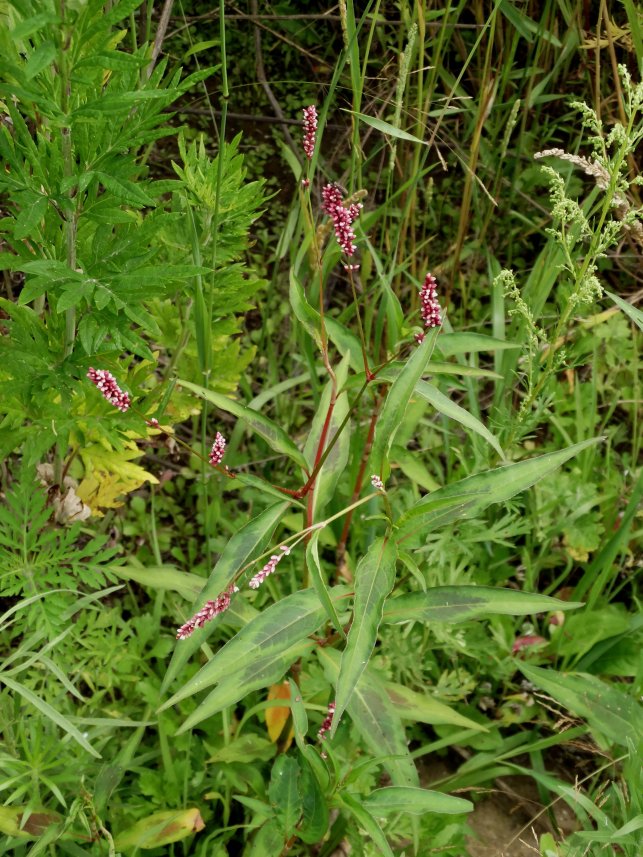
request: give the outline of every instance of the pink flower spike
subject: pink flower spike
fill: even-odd
[[[329,730],[331,726],[335,710],[335,701],[329,703],[328,708],[328,712],[326,717],[322,723],[320,728],[317,733],[318,739],[322,741],[326,739],[326,734]]]
[[[314,152],[316,140],[317,120],[317,111],[315,105],[311,105],[303,109],[303,132],[304,130],[303,147],[304,151],[308,159],[312,159]]]
[[[249,587],[253,589],[258,589],[265,579],[274,572],[278,564],[282,558],[290,553],[290,548],[284,545],[280,546],[281,554],[275,554],[271,556],[269,560],[264,566],[248,583]]]
[[[332,218],[336,238],[343,252],[350,257],[355,253],[356,247],[354,243],[356,236],[351,224],[358,217],[362,207],[362,203],[354,203],[346,207],[343,203],[342,192],[336,184],[332,183],[325,186],[322,190],[322,211]]]
[[[131,400],[129,394],[121,389],[113,375],[108,370],[97,370],[91,367],[86,374],[90,381],[96,386],[107,401],[122,412],[126,412],[129,408],[131,404]]]
[[[214,600],[210,600],[190,619],[177,630],[176,639],[182,640],[187,638],[193,634],[196,629],[202,627],[216,616],[228,609],[230,605],[230,599],[233,594],[239,591],[233,583],[228,588]]]
[[[424,283],[420,291],[421,315],[426,328],[433,328],[442,325],[441,308],[437,298],[437,282],[433,274],[427,273]]]
[[[209,456],[209,462],[212,466],[216,466],[220,464],[224,456],[226,444],[226,440],[220,432],[217,432]]]

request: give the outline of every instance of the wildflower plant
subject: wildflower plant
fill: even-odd
[[[406,567],[422,578],[413,557],[439,529],[460,519],[482,516],[489,504],[502,503],[546,476],[595,441],[485,471],[445,486],[411,503],[393,473],[401,452],[401,428],[413,397],[462,422],[502,455],[498,442],[488,429],[424,380],[440,336],[447,343],[436,278],[427,272],[420,290],[420,316],[425,331],[413,340],[410,323],[404,330],[394,310],[389,315],[391,350],[370,339],[361,317],[373,316],[369,304],[372,284],[358,278],[364,266],[353,263],[358,247],[363,257],[370,249],[359,233],[365,205],[334,182],[321,183],[321,206],[315,204],[316,177],[309,167],[302,189],[303,248],[293,251],[290,274],[290,299],[295,322],[319,352],[319,365],[326,378],[303,447],[266,415],[190,381],[181,381],[182,387],[244,423],[283,461],[283,468],[271,468],[271,477],[230,468],[227,477],[263,491],[272,502],[236,532],[224,548],[179,635],[164,683],[164,691],[176,686],[161,707],[164,712],[203,692],[178,732],[195,729],[262,687],[275,687],[290,672],[290,704],[298,754],[275,762],[270,787],[274,806],[256,841],[274,834],[280,844],[292,836],[315,842],[328,822],[320,817],[318,829],[304,807],[308,789],[321,796],[339,788],[336,804],[351,818],[370,818],[367,795],[356,800],[337,779],[348,723],[372,751],[385,754],[380,763],[391,779],[391,796],[410,788],[421,805],[430,806],[430,793],[420,790],[418,774],[408,750],[403,723],[404,711],[392,701],[405,690],[398,684],[384,684],[378,676],[376,645],[388,626],[444,615],[449,622],[458,622],[474,611],[519,613],[575,606],[555,599],[497,588],[426,586],[412,593],[398,594],[399,568]],[[187,681],[183,673],[192,656],[234,609],[238,615],[248,600],[259,610]],[[339,271],[351,301],[357,335],[327,308],[327,283],[333,269]],[[326,683],[325,698],[333,701],[315,727],[324,752],[309,739],[308,712],[320,690],[310,686],[309,675],[321,672]],[[283,788],[295,795],[297,826],[289,828],[275,797]],[[352,523],[368,509],[373,523],[368,540]],[[279,540],[275,533],[295,515],[298,523],[293,535]],[[305,156],[313,149],[309,106],[304,126]],[[323,216],[330,218],[336,241],[323,242]],[[470,803],[451,796],[453,812],[468,812]],[[321,540],[335,545],[334,562],[324,559]],[[373,818],[368,831],[376,840],[383,835]],[[396,295],[384,292],[390,307],[401,306]],[[454,600],[463,607],[448,609]],[[300,542],[305,550],[291,551]]]
[[[567,163],[581,171],[598,191],[582,203],[568,195],[566,178],[556,167],[545,164],[541,169],[549,184],[552,224],[547,231],[557,252],[559,274],[554,296],[557,318],[553,331],[545,331],[534,311],[520,294],[513,273],[504,270],[495,281],[513,303],[512,314],[521,317],[528,333],[528,366],[525,392],[518,415],[519,420],[523,420],[546,389],[553,374],[566,364],[566,355],[560,343],[574,315],[583,312],[603,297],[604,291],[599,275],[599,262],[620,240],[627,240],[640,249],[643,244],[643,209],[636,206],[634,188],[642,183],[641,176],[631,176],[629,160],[643,139],[643,83],[634,83],[626,66],[618,66],[624,95],[623,104],[625,123],[616,122],[608,133],[593,108],[581,102],[572,102],[571,106],[580,117],[590,155],[571,154],[558,147],[534,153],[535,159]],[[546,352],[543,359],[536,359],[536,350],[542,346]]]
[[[584,401],[554,415],[562,444],[537,435],[522,442],[533,406],[563,407],[548,397],[571,319],[599,295],[600,257],[624,236],[636,241],[638,216],[625,164],[639,125],[605,136],[595,115],[582,108],[595,140],[583,156],[544,150],[597,185],[583,204],[571,199],[563,175],[548,169],[559,288],[538,301],[506,270],[493,283],[493,337],[462,310],[467,290],[422,234],[419,186],[442,158],[426,122],[440,64],[425,66],[425,21],[410,24],[389,121],[362,104],[365,68],[353,3],[338,4],[345,47],[323,105],[308,102],[292,116],[303,126],[298,151],[288,153],[298,192],[277,251],[273,279],[244,330],[235,315],[249,309],[264,282],[253,272],[250,231],[265,202],[262,182],[247,182],[239,135],[227,144],[226,4],[219,3],[221,65],[183,79],[132,34],[132,50],[118,49],[122,21],[141,14],[133,3],[63,7],[52,52],[41,26],[21,12],[0,73],[7,100],[0,141],[10,163],[0,182],[7,201],[5,265],[19,294],[1,304],[0,385],[9,407],[0,427],[2,450],[24,449],[24,472],[14,481],[11,461],[0,542],[12,604],[3,617],[22,644],[0,667],[0,710],[10,711],[9,747],[0,760],[15,787],[8,801],[27,800],[22,754],[31,754],[38,799],[0,814],[0,830],[18,839],[43,791],[64,810],[43,815],[46,846],[83,823],[82,843],[88,850],[160,847],[185,838],[185,854],[235,851],[254,857],[352,850],[385,854],[441,850],[459,856],[476,786],[534,757],[532,774],[542,787],[568,793],[541,764],[540,751],[561,741],[557,722],[535,698],[568,705],[574,741],[589,730],[600,746],[629,746],[640,729],[640,712],[627,692],[585,671],[604,658],[635,629],[607,611],[592,624],[615,626],[595,650],[573,631],[583,597],[596,603],[601,586],[621,593],[608,557],[625,556],[643,484],[633,491],[613,528],[601,520],[591,482],[600,421],[569,430]],[[170,131],[162,113],[204,76],[222,91],[216,155],[205,136]],[[47,765],[55,764],[58,729],[92,758],[87,787],[71,764],[50,787],[22,714],[22,699],[48,721]],[[352,93],[346,175],[320,161],[326,122],[345,77]],[[421,780],[417,758],[455,743],[484,752],[433,790]],[[16,686],[14,661],[57,679],[60,710],[35,694],[47,686],[37,675]],[[176,137],[176,160],[151,173],[148,146],[170,132]],[[80,667],[70,676],[48,653],[64,636],[78,645]],[[148,478],[156,487],[132,496],[129,509],[114,513],[115,498]],[[524,334],[526,355],[502,332],[506,314]],[[640,111],[642,93],[624,78],[629,117]],[[483,130],[498,82],[494,81],[475,127]],[[513,373],[523,380],[521,412],[514,414]],[[40,641],[46,619],[47,649],[32,656],[29,637]],[[134,463],[147,450],[152,473]],[[527,16],[497,16],[496,27]],[[473,149],[465,184],[476,177]],[[493,395],[502,405],[483,416]],[[35,463],[43,483],[34,492]],[[558,591],[568,576],[576,589]],[[281,346],[287,365],[272,359]],[[103,508],[105,520],[86,523]]]

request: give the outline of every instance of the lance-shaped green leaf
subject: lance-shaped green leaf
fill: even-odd
[[[313,845],[321,842],[328,829],[329,821],[328,805],[317,778],[311,766],[305,757],[300,762],[301,773],[300,778],[300,788],[303,804],[302,818],[298,832],[299,837],[305,842]]]
[[[285,839],[291,837],[300,818],[303,810],[303,803],[299,788],[300,770],[299,764],[294,757],[282,754],[274,761],[268,792],[269,799],[275,815],[275,819],[280,830]]]
[[[377,422],[370,460],[370,471],[384,477],[383,469],[398,429],[403,422],[407,407],[416,385],[423,375],[432,353],[436,340],[439,328],[435,328],[426,335],[424,340],[415,351],[391,386]]]
[[[382,617],[385,600],[392,590],[395,580],[395,567],[397,556],[395,544],[390,538],[381,538],[374,541],[367,553],[359,562],[355,574],[355,592],[352,624],[348,636],[347,643],[342,656],[336,692],[335,709],[331,730],[332,737],[354,690],[370,658],[376,643],[378,630]]]
[[[306,461],[302,453],[295,445],[284,430],[270,419],[238,402],[223,395],[187,381],[181,380],[177,382],[183,387],[190,390],[202,398],[210,402],[220,409],[232,414],[245,422],[254,431],[262,437],[274,451],[288,456],[299,466],[306,470]]]
[[[384,685],[389,699],[398,715],[403,719],[435,725],[441,724],[452,725],[484,732],[488,731],[487,727],[460,714],[456,710],[430,695],[416,692],[396,682],[386,682]]]
[[[428,533],[455,520],[474,517],[479,514],[490,505],[505,501],[531,486],[554,471],[565,462],[583,450],[599,442],[601,437],[585,441],[559,451],[501,467],[469,477],[446,486],[424,497],[403,514],[396,523],[395,535],[397,542],[407,547],[422,543]]]
[[[206,601],[215,599],[227,588],[237,572],[255,556],[262,553],[267,547],[278,523],[288,507],[289,502],[281,502],[270,507],[242,527],[227,543],[207,582],[193,605],[191,616],[204,606]],[[178,642],[163,681],[161,692],[165,692],[171,683],[194,653],[204,642],[221,619],[216,617],[202,628],[198,629],[188,638]],[[236,608],[238,599],[234,599],[230,609]],[[245,608],[251,606],[244,603],[244,613],[248,612]]]
[[[307,589],[292,594],[273,604],[258,614],[230,640],[223,647],[208,663],[162,706],[161,710],[240,672],[255,659],[279,654],[316,631],[325,620],[326,613],[313,589]],[[334,587],[331,597],[339,599],[347,594],[345,587]]]
[[[371,666],[367,666],[355,688],[347,706],[347,711],[355,727],[367,745],[376,756],[382,759],[382,765],[388,773],[395,785],[415,786],[419,784],[417,771],[410,755],[404,727],[401,719],[390,702],[387,692],[377,673]],[[330,684],[337,685],[341,654],[334,649],[318,647],[316,653]]]
[[[101,754],[91,746],[81,732],[62,714],[55,709],[47,702],[27,687],[9,677],[6,673],[0,672],[0,681],[16,694],[18,694],[40,711],[43,715],[69,734],[83,749],[96,758],[101,758]]]
[[[420,379],[415,385],[415,392],[427,401],[440,413],[458,422],[465,427],[473,431],[485,439],[504,460],[504,454],[497,439],[486,427],[482,422],[441,392],[434,386]]]
[[[224,677],[213,691],[197,707],[178,729],[176,734],[181,734],[206,719],[235,704],[252,692],[279,682],[294,662],[311,652],[315,644],[309,640],[301,640],[287,648],[269,652],[265,655],[257,654],[249,661],[242,661],[234,672]]]
[[[290,283],[289,290],[290,304],[297,319],[303,326],[306,331],[316,343],[319,347],[321,344],[320,321],[319,313],[309,304],[306,298],[304,290],[292,268],[290,269]]]
[[[611,292],[606,290],[606,293],[627,316],[643,331],[643,312],[628,302]]]
[[[437,343],[437,349],[444,357],[473,352],[505,350],[510,349],[519,349],[521,345],[503,340],[477,333],[458,332],[442,334]]]
[[[345,791],[339,794],[339,799],[344,806],[356,820],[361,828],[365,830],[377,847],[380,855],[384,857],[395,857],[395,856],[385,836],[378,823],[357,798],[356,796]]]
[[[643,709],[638,702],[618,687],[606,683],[594,676],[580,673],[564,673],[520,663],[519,668],[526,678],[548,694],[574,714],[587,720],[593,733],[599,738],[603,737],[614,743],[627,746],[628,740],[637,743],[643,734]]]
[[[322,512],[335,493],[336,487],[347,466],[350,446],[351,428],[349,420],[328,454],[315,480],[312,501],[312,522],[318,522]],[[333,387],[330,380],[324,390],[312,424],[304,450],[309,470],[313,470],[321,436],[329,411]],[[327,429],[325,444],[326,448],[347,417],[349,409],[347,392],[341,392],[337,396]],[[343,358],[336,370],[336,389],[341,390],[347,378],[349,363],[348,358]]]
[[[579,602],[569,602],[543,595],[515,590],[482,586],[462,585],[430,588],[425,592],[411,593],[389,600],[384,609],[383,622],[387,624],[398,624],[410,621],[456,623],[495,614],[518,616],[535,613],[574,609],[584,606]]]
[[[325,582],[319,558],[319,551],[318,546],[320,531],[316,530],[313,534],[306,548],[306,561],[314,588],[322,605],[326,611],[328,618],[331,623],[345,640],[346,637],[331,596],[330,591]]]
[[[356,111],[345,110],[345,112],[351,113],[363,122],[384,134],[390,136],[407,141],[416,143],[420,145],[428,145],[427,141],[419,138],[379,118],[360,113]]]
[[[501,378],[502,376],[492,370],[480,368],[459,363],[453,363],[430,360],[426,367],[425,374],[432,375],[452,375],[481,378]],[[378,381],[382,381],[393,382],[397,377],[404,367],[405,362],[401,361],[394,361],[380,371],[377,376]]]
[[[409,787],[393,786],[377,789],[362,799],[362,803],[370,813],[376,817],[402,812],[417,815],[422,815],[427,812],[431,812],[443,814],[459,814],[473,811],[474,806],[471,801],[432,790]]]
[[[321,322],[319,314],[307,300],[303,288],[291,268],[290,279],[290,301],[294,314],[317,345],[321,346]],[[363,360],[360,342],[345,326],[331,316],[325,318],[325,326],[328,337],[336,346],[342,357],[348,356],[352,370],[359,372],[363,367]]]
[[[123,566],[112,566],[109,570],[122,579],[135,581],[145,587],[155,589],[175,591],[187,600],[192,601],[199,595],[203,588],[203,577],[195,574],[187,573],[171,565],[147,566],[125,565]]]

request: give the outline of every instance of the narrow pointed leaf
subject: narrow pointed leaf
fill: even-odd
[[[391,703],[386,690],[376,671],[369,665],[363,673],[347,705],[347,711],[356,729],[375,756],[382,759],[382,765],[395,785],[415,786],[419,784],[417,770],[409,752],[405,730],[400,717]],[[332,648],[318,648],[316,654],[324,670],[325,676],[331,684],[337,685],[341,654]]]
[[[394,586],[397,552],[393,540],[386,538],[376,540],[358,564],[355,575],[355,592],[352,624],[349,632],[346,646],[342,656],[336,694],[336,704],[331,731],[332,736],[375,647],[378,629],[382,618],[384,602]]]
[[[611,292],[606,290],[606,293],[627,316],[643,331],[643,312],[628,302]]]
[[[270,507],[242,527],[227,543],[207,582],[194,603],[190,615],[194,615],[208,600],[214,599],[227,588],[237,572],[255,556],[261,554],[266,548],[272,538],[275,528],[288,507],[289,502],[281,502]],[[207,638],[219,621],[218,616],[212,622],[199,629],[190,637],[177,643],[163,682],[161,690],[165,692],[171,683],[182,670],[184,666]]]
[[[473,352],[515,349],[521,348],[520,344],[514,343],[477,333],[444,333],[437,341],[437,350],[445,357]]]
[[[317,476],[313,490],[312,505],[312,522],[318,522],[325,507],[335,494],[337,485],[347,466],[351,439],[351,424],[349,420],[331,449]],[[328,415],[333,387],[330,381],[325,388],[312,424],[304,450],[309,470],[313,469],[321,435]],[[327,430],[326,446],[340,428],[349,411],[348,397],[346,392],[342,392],[337,396]],[[347,378],[349,365],[348,358],[344,358],[335,371],[337,389],[342,389]]]
[[[423,542],[426,534],[455,520],[474,517],[490,505],[505,501],[530,487],[538,481],[553,472],[565,462],[583,450],[600,442],[601,437],[579,443],[565,449],[487,471],[448,485],[424,497],[404,513],[397,521],[395,533],[398,544],[404,543],[406,548]]]
[[[465,427],[473,431],[485,439],[504,460],[504,454],[497,439],[486,427],[482,422],[441,392],[434,386],[420,379],[415,385],[415,392],[431,404],[437,411],[458,422]]]
[[[55,709],[47,702],[39,697],[30,689],[12,679],[4,673],[0,673],[0,683],[4,684],[13,691],[21,696],[36,708],[46,717],[66,732],[87,752],[95,758],[101,758],[101,756],[89,743],[80,731],[63,715]]]
[[[265,416],[228,397],[187,381],[180,380],[178,383],[183,387],[190,390],[202,398],[207,400],[220,409],[232,414],[242,420],[254,431],[261,436],[274,451],[288,456],[299,466],[306,470],[306,461],[302,453],[295,445],[283,429]]]
[[[422,815],[427,812],[433,812],[443,814],[458,814],[473,811],[474,806],[471,801],[432,790],[408,787],[393,786],[377,789],[362,800],[363,805],[375,817],[404,812],[415,815]]]
[[[316,530],[313,534],[306,548],[306,561],[311,577],[311,581],[321,603],[326,611],[328,619],[343,638],[347,639],[339,618],[328,587],[325,581],[320,563],[318,546],[320,531]]]
[[[618,687],[609,684],[591,675],[580,673],[563,673],[553,670],[520,663],[519,668],[526,678],[551,696],[575,715],[586,719],[592,731],[614,743],[627,746],[628,740],[637,743],[643,734],[643,709],[639,703]]]
[[[329,815],[328,804],[312,768],[306,758],[301,758],[299,762],[301,770],[300,779],[300,790],[302,797],[302,818],[298,832],[299,837],[308,844],[314,845],[322,841],[327,831],[329,824]]]
[[[405,720],[417,721],[433,725],[445,724],[452,725],[484,732],[488,731],[487,727],[462,715],[450,706],[430,695],[416,692],[398,683],[392,682],[386,682],[384,686],[389,699],[398,715]]]
[[[344,790],[339,796],[339,799],[348,811],[354,816],[360,827],[364,829],[378,849],[380,855],[384,857],[395,857],[385,836],[379,825],[375,819],[355,796]]]
[[[365,123],[384,134],[407,141],[416,143],[420,145],[427,145],[427,141],[419,138],[377,117],[373,117],[355,111],[347,110],[345,111],[351,113]]]
[[[243,661],[231,676],[226,676],[192,713],[176,732],[180,734],[192,728],[204,720],[235,704],[252,692],[271,685],[281,680],[295,661],[311,652],[315,644],[308,640],[301,640],[287,648],[254,657],[251,661]]]
[[[285,839],[291,837],[302,813],[303,805],[299,787],[300,769],[298,762],[293,756],[279,755],[273,765],[268,793],[277,824]]]
[[[384,609],[383,622],[387,624],[398,624],[410,621],[456,623],[495,614],[518,616],[546,612],[575,609],[582,607],[582,603],[564,601],[544,595],[494,587],[461,585],[429,588],[426,592],[406,594],[388,601]]]
[[[391,386],[377,422],[370,460],[369,472],[383,476],[383,469],[386,464],[388,455],[398,429],[403,422],[407,407],[417,383],[421,378],[429,361],[437,338],[438,327],[427,334],[424,340],[415,351]]]
[[[261,612],[225,645],[205,666],[162,706],[161,710],[220,681],[242,673],[245,668],[255,660],[279,654],[316,631],[325,620],[326,614],[313,589],[308,589],[292,594],[273,604]],[[345,587],[334,587],[333,598],[339,598],[345,595]]]

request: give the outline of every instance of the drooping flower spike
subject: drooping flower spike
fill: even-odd
[[[215,599],[207,601],[205,605],[199,611],[177,630],[176,638],[180,640],[186,639],[192,635],[196,629],[202,627],[216,616],[228,609],[232,595],[240,590],[232,583],[228,588]]]
[[[341,189],[336,184],[332,183],[325,186],[322,190],[322,210],[332,219],[336,237],[342,251],[349,257],[355,253],[356,247],[354,243],[356,237],[352,227],[353,221],[358,217],[362,207],[362,203],[353,203],[348,206],[344,205]]]
[[[219,432],[217,432],[209,455],[209,462],[212,466],[216,466],[220,464],[224,456],[226,444],[226,441],[223,435]]]
[[[248,583],[249,587],[253,589],[258,589],[265,579],[274,572],[278,564],[282,558],[290,553],[290,547],[282,545],[280,548],[281,554],[275,554],[271,556],[269,560],[264,566]]]
[[[91,367],[87,373],[87,378],[96,386],[107,401],[122,412],[126,412],[129,408],[131,404],[131,399],[128,393],[122,390],[119,386],[114,376],[107,370],[98,370]]]
[[[316,141],[317,119],[317,111],[315,105],[311,105],[303,109],[303,129],[304,133],[303,142],[303,148],[306,155],[309,160],[313,157]]]

